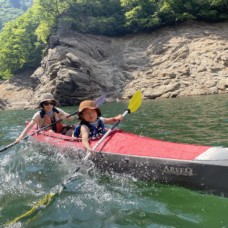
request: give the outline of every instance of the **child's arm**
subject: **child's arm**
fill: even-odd
[[[81,134],[83,146],[84,146],[86,150],[91,151],[91,148],[89,142],[89,130],[87,126],[82,125],[81,128]]]
[[[118,116],[110,118],[104,118],[104,124],[114,124],[118,119],[121,123],[123,121],[123,117],[120,113]]]

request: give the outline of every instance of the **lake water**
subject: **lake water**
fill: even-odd
[[[42,227],[87,228],[137,228],[176,227],[185,228],[200,227],[223,228],[228,227],[228,198],[210,195],[178,187],[137,180],[131,177],[121,177],[115,174],[111,175],[97,172],[94,168],[87,172],[82,172],[76,180],[70,182],[60,195],[56,196],[52,203],[32,216],[9,227],[25,227],[38,228]],[[215,95],[211,96],[205,96],[143,101],[142,105],[138,111],[127,116],[119,127],[126,131],[163,140],[213,146],[228,146],[228,95]],[[52,147],[40,144],[34,144],[30,139],[5,151],[0,154],[0,227],[5,227],[5,223],[28,211],[44,196],[50,192],[51,188],[62,182],[68,174],[72,172],[80,163]],[[35,110],[1,111],[0,116],[1,129],[0,134],[0,148],[10,144],[24,128],[24,121],[31,118]],[[108,117],[123,113],[128,104],[127,102],[104,104],[101,108],[103,115]],[[74,107],[62,108],[70,113],[75,111]]]

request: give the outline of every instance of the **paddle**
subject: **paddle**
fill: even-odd
[[[31,134],[27,135],[28,136],[23,137],[21,141],[25,140],[31,136],[32,136],[52,126],[53,125],[63,121],[63,119],[59,119],[58,121],[54,122],[49,125],[43,127],[39,129]],[[106,95],[102,95],[102,96],[98,98],[93,102],[95,102],[97,107],[98,107],[103,104],[106,98]],[[19,143],[16,142],[14,142],[10,144],[1,149],[0,152],[2,152],[15,145]],[[65,117],[68,118],[78,113],[77,112],[77,111]]]
[[[40,209],[44,208],[50,204],[56,194],[60,194],[69,182],[76,178],[74,174],[78,172],[81,168],[85,161],[89,160],[88,159],[91,155],[90,151],[84,158],[82,161],[81,166],[77,167],[71,174],[70,177],[65,180],[60,184],[52,188],[52,190],[33,206],[31,210],[28,211],[20,216],[19,216],[7,223],[7,225],[13,224],[19,221],[20,220],[32,215],[32,214],[36,212]],[[142,99],[142,95],[140,91],[137,91],[133,96],[130,101],[128,107],[128,109],[122,114],[124,118],[128,113],[136,112],[141,105]],[[118,119],[115,123],[105,134],[95,145],[92,149],[94,152],[97,148],[104,140],[110,133],[120,122]]]

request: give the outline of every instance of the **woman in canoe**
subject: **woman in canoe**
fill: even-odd
[[[61,109],[56,107],[56,106],[58,102],[54,99],[53,95],[49,93],[44,93],[46,94],[43,94],[39,103],[38,107],[40,110],[34,114],[31,121],[29,123],[22,132],[15,142],[19,143],[27,133],[31,130],[34,125],[38,125],[37,126],[38,129],[52,124],[53,122],[53,125],[44,130],[48,130],[55,131],[53,132],[69,135],[73,134],[72,133],[72,131],[68,134],[67,129],[68,131],[68,126],[64,126],[61,122],[56,123],[56,121],[61,120],[59,119],[65,120],[63,119],[72,120],[75,118],[72,116],[68,117],[70,114],[67,113]]]
[[[79,106],[78,114],[78,118],[80,121],[76,127],[75,128],[73,133],[73,137],[81,138],[82,140],[83,145],[87,151],[88,152],[92,152],[92,150],[89,143],[89,139],[93,138],[97,138],[101,136],[105,133],[105,124],[112,124],[119,120],[120,121],[124,120],[123,119],[123,115],[119,115],[115,117],[109,118],[105,118],[101,117],[101,113],[100,109],[96,106],[96,103],[91,100],[86,100],[82,102],[81,102]]]

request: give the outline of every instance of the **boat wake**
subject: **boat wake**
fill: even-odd
[[[55,186],[58,186],[64,179],[70,175],[72,181],[68,183],[63,192],[58,197],[50,207],[59,209],[61,211],[67,206],[76,207],[83,211],[87,208],[89,203],[93,207],[97,204],[99,204],[99,208],[97,208],[96,213],[103,214],[105,210],[105,207],[108,203],[113,204],[113,196],[114,192],[109,192],[102,183],[106,183],[107,177],[103,177],[96,169],[92,161],[88,161],[82,165],[80,159],[85,155],[80,151],[70,151],[69,156],[68,156],[60,150],[53,153],[53,148],[43,144],[36,144],[29,142],[22,143],[18,149],[11,150],[2,156],[2,161],[0,167],[1,174],[0,184],[1,182],[0,203],[1,207],[0,216],[3,217],[8,218],[8,221],[3,221],[4,224],[18,216],[18,211],[26,211],[31,208],[45,195]],[[116,197],[115,204],[123,204],[123,197]],[[81,166],[80,172],[71,175],[72,170],[79,166]],[[26,223],[31,222],[39,215],[39,213],[30,218]],[[18,228],[20,223],[17,222]],[[77,154],[77,156],[71,156]]]

